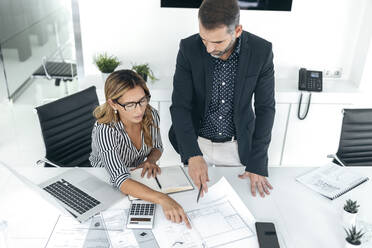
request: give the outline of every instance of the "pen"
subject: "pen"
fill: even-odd
[[[197,198],[197,204],[198,202],[201,194],[202,188],[202,182],[200,186],[200,187]]]
[[[162,189],[162,188],[159,181],[158,180],[157,176],[155,176],[155,179],[160,189]]]

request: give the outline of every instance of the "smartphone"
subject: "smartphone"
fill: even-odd
[[[274,224],[270,222],[256,222],[255,224],[260,248],[280,248]]]

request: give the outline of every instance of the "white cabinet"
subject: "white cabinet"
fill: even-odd
[[[286,132],[286,128],[288,117],[290,106],[290,104],[276,104],[276,111],[273,128],[272,132],[271,141],[268,152],[269,162],[268,161],[269,166],[279,166],[281,162],[282,150],[282,149],[284,142]]]
[[[282,149],[286,130],[286,126],[289,112],[289,108],[290,104],[276,104],[276,115],[273,128],[272,135],[272,140],[270,144],[269,151],[269,166],[279,166],[281,161]],[[169,110],[171,103],[167,101],[159,101],[160,120],[160,124],[162,140],[164,148],[163,154],[160,160],[160,165],[163,166],[181,164],[180,157],[178,153],[174,150],[169,140],[168,136],[168,132],[171,125],[171,118]]]
[[[290,111],[289,119],[287,128],[287,132],[283,149],[282,165],[289,166],[316,166],[324,164],[329,160],[326,155],[337,152],[343,116],[342,113],[342,108],[349,108],[353,105],[347,104],[311,104],[309,112],[305,120],[299,120],[297,117],[298,104],[292,104]]]
[[[169,108],[172,102],[168,101],[161,101],[159,105],[160,107],[160,124],[161,134],[164,151],[161,158],[159,162],[161,166],[182,165],[179,154],[175,151],[169,140],[168,136],[168,132],[170,128],[171,124],[171,118]]]
[[[349,81],[331,80],[324,80],[324,85],[323,92],[313,92],[309,114],[306,119],[301,121],[297,117],[298,101],[300,92],[297,89],[297,82],[285,80],[276,84],[277,88],[275,93],[276,105],[276,112],[271,141],[268,152],[269,162],[269,166],[318,166],[330,161],[326,156],[337,151],[342,122],[342,115],[341,111],[343,108],[362,107],[371,107],[370,94],[364,94]],[[172,90],[167,87],[162,87],[158,84],[149,86],[151,93],[151,105],[159,111],[160,115],[160,126],[162,139],[164,148],[164,152],[160,160],[160,166],[171,165],[181,165],[180,157],[175,151],[170,143],[168,136],[168,132],[171,125],[171,119],[169,109],[171,102]],[[96,84],[98,94],[101,104],[105,101],[100,74],[95,79],[89,78],[85,80],[90,84],[80,88],[87,88],[93,82],[100,82]],[[304,97],[305,103],[308,97]]]
[[[161,166],[182,165],[179,154],[173,149],[168,137],[168,132],[171,125],[171,118],[169,108],[172,102],[168,101],[157,101],[151,100],[151,103],[150,101],[151,106],[158,110],[160,118],[160,129],[163,146],[164,150],[162,155],[159,161],[159,165]]]
[[[288,101],[278,101],[276,105],[276,113],[273,126],[271,142],[268,150],[269,166],[316,166],[324,164],[329,160],[326,156],[337,151],[343,116],[341,110],[344,108],[350,108],[354,106],[350,103],[355,102],[353,99],[344,98],[340,99],[330,94],[314,94],[308,115],[305,120],[298,120],[297,115],[298,106],[297,102],[298,92]],[[170,91],[157,91],[153,90],[151,104],[160,111],[160,126],[164,152],[159,162],[160,166],[181,165],[180,156],[173,148],[168,137],[168,132],[171,125],[171,119],[169,109],[171,104],[170,99]]]
[[[150,100],[150,105],[154,108],[159,111],[159,110],[160,106],[159,108],[160,103],[161,102],[157,101]]]

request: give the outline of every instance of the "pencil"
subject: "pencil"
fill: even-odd
[[[160,189],[162,189],[162,188],[159,181],[158,180],[158,179],[155,175],[155,179]]]
[[[202,185],[201,183],[200,187],[197,198],[197,203],[198,203],[201,193],[202,189]]]

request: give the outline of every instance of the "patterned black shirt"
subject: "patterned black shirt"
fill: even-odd
[[[211,99],[205,118],[204,118],[198,135],[208,139],[215,139],[230,138],[235,135],[235,126],[233,120],[233,111],[234,89],[237,74],[241,39],[237,37],[237,42],[233,52],[226,61],[217,58],[213,58],[214,62],[213,78]]]

